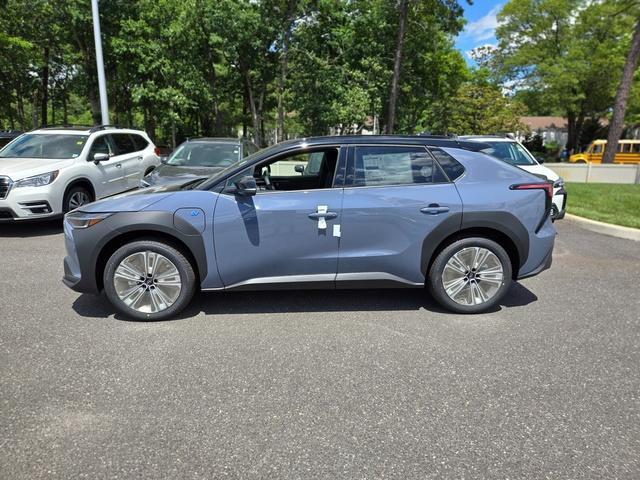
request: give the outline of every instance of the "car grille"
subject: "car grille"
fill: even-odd
[[[6,198],[13,183],[9,177],[4,176],[0,176],[0,199],[4,199]]]

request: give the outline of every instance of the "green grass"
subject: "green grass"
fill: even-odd
[[[567,212],[573,214],[595,220],[629,227],[640,228],[640,185],[620,184],[576,183],[568,183],[565,187],[568,193],[568,203]]]

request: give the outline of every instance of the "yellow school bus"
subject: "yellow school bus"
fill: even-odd
[[[636,164],[640,163],[640,140],[620,140],[615,156],[614,163],[619,164]],[[575,163],[601,163],[607,140],[594,140],[588,147],[585,152],[576,154],[570,156],[569,161]]]

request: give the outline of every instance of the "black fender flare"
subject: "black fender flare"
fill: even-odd
[[[480,212],[469,212],[453,214],[427,235],[422,245],[421,268],[422,273],[426,276],[434,254],[438,251],[445,241],[459,233],[469,230],[490,230],[506,236],[514,245],[518,259],[518,266],[525,265],[529,252],[529,235],[523,224],[511,213],[503,211],[482,211]]]
[[[179,216],[175,216],[173,211],[142,211],[138,212],[119,212],[90,228],[73,232],[77,236],[75,243],[78,257],[80,261],[81,275],[82,279],[76,290],[95,293],[101,290],[101,273],[110,255],[123,244],[133,240],[138,237],[152,237],[157,234],[160,241],[165,240],[174,241],[178,247],[184,248],[189,259],[193,264],[200,282],[207,276],[207,264],[206,251],[203,236],[197,229]]]

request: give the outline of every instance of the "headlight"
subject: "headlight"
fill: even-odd
[[[557,188],[564,187],[565,183],[564,184],[564,179],[561,177],[560,177],[553,183],[554,188]]]
[[[65,222],[72,226],[73,228],[78,229],[82,229],[90,227],[98,223],[114,214],[112,213],[92,213],[72,212],[65,215]]]
[[[15,182],[14,188],[25,187],[36,187],[43,186],[47,185],[51,183],[58,177],[59,171],[51,172],[39,175],[28,177]]]

